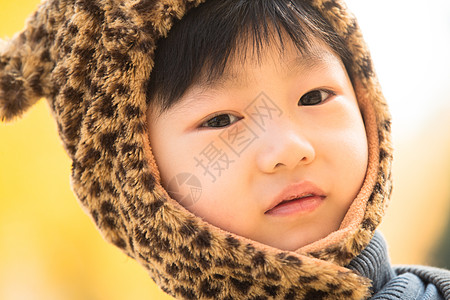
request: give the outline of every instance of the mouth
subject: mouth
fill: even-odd
[[[301,183],[287,186],[274,200],[268,207],[264,214],[274,216],[285,216],[295,214],[305,214],[313,211],[321,205],[326,197],[324,193],[316,186],[309,182],[303,182]]]

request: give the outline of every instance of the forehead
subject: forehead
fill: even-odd
[[[205,74],[198,80],[187,90],[186,94],[191,96],[182,98],[179,104],[188,105],[200,104],[211,99],[208,97],[201,97],[201,95],[208,92],[221,91],[231,88],[239,89],[248,86],[251,79],[252,73],[248,70],[256,68],[265,63],[273,63],[283,76],[288,76],[292,74],[301,74],[306,77],[309,72],[315,71],[326,68],[328,65],[337,63],[344,67],[342,62],[338,55],[329,47],[323,43],[317,42],[301,52],[290,42],[285,44],[283,48],[267,45],[260,54],[256,54],[251,50],[247,50],[245,55],[239,56],[237,54],[227,62],[226,67],[222,73],[218,76],[210,78]]]

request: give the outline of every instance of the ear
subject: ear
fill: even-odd
[[[50,51],[50,46],[55,38],[50,24],[54,23],[48,17],[47,2],[44,2],[34,14],[28,20],[25,28],[22,32],[17,34],[9,41],[0,41],[0,120],[5,121],[9,121],[21,115],[41,98],[49,95],[52,89],[50,77],[50,73],[54,66]]]

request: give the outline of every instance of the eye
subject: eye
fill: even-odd
[[[313,90],[303,95],[300,99],[298,103],[299,105],[304,106],[309,106],[321,104],[329,98],[335,95],[335,93],[331,91],[327,90]]]
[[[239,120],[241,119],[231,114],[219,114],[202,123],[199,127],[205,127],[220,128],[228,126],[232,124],[232,120]]]

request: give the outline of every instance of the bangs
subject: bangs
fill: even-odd
[[[180,20],[174,24],[167,37],[159,40],[156,50],[154,60],[155,64],[147,86],[147,98],[151,105],[158,108],[160,114],[168,110],[177,103],[189,87],[200,82],[208,84],[220,78],[231,60],[238,63],[244,63],[249,52],[259,62],[264,48],[268,45],[276,45],[282,54],[287,37],[291,41],[301,54],[307,54],[318,40],[323,42],[331,48],[341,59],[347,69],[350,58],[344,42],[318,12],[303,1],[269,0],[248,1],[244,0],[209,0],[197,7],[192,9]]]

